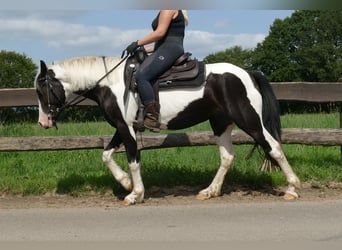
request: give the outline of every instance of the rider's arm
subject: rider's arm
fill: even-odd
[[[161,10],[159,16],[157,29],[152,32],[143,38],[138,40],[137,42],[139,46],[143,46],[157,41],[164,37],[167,31],[172,20],[173,19],[177,16],[178,12],[177,10]]]

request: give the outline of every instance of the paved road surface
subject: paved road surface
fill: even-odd
[[[342,244],[342,200],[314,202],[271,202],[253,203],[185,205],[139,206],[116,208],[69,208],[63,209],[59,208],[35,209],[0,209],[0,241],[79,241],[169,241],[173,242],[202,241],[252,242],[257,241],[285,241],[289,242],[298,240],[302,241],[331,242]]]

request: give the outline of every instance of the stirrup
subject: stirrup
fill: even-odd
[[[154,133],[160,132],[160,124],[158,120],[154,119],[154,117],[146,117],[144,120],[144,128],[146,128],[150,130],[152,132],[156,132]],[[156,126],[149,126],[151,125],[147,123],[152,123],[154,125]]]
[[[142,132],[146,131],[145,130],[145,126],[141,123],[137,122],[139,121],[134,121],[133,123],[133,127],[135,131]]]

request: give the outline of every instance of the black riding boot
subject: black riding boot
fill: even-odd
[[[145,107],[145,112],[144,127],[149,129],[153,132],[159,132],[160,130],[160,124],[159,120],[160,106],[158,102],[150,102],[152,103],[148,103]]]

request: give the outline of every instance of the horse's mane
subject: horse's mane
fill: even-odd
[[[66,59],[55,64],[50,66],[51,70],[52,68],[56,74],[56,78],[60,79],[74,85],[77,85],[79,89],[83,89],[89,87],[89,84],[93,84],[106,74],[106,72],[113,68],[117,64],[118,64],[121,58],[113,57],[87,56],[82,57]]]
[[[115,62],[119,61],[119,58],[115,57],[108,57],[102,56],[104,57],[98,56],[83,56],[85,57],[81,57],[66,59],[57,63],[62,67],[83,67],[83,66],[88,64],[91,65],[98,64],[99,62],[104,63],[104,60],[106,60],[106,63],[109,63],[109,61],[115,61]]]

